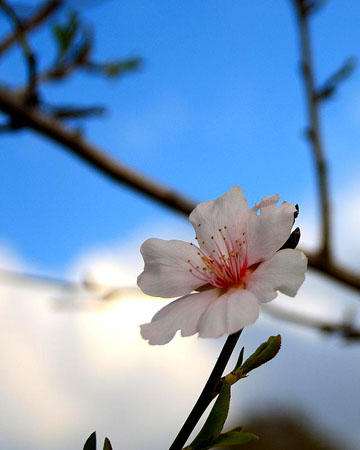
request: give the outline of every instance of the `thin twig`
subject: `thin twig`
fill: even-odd
[[[197,204],[168,188],[163,186],[123,165],[109,156],[101,149],[84,139],[78,134],[43,112],[38,108],[24,105],[21,98],[5,88],[0,86],[0,110],[10,116],[17,126],[21,124],[49,138],[84,161],[115,182],[124,184],[142,194],[182,214],[189,215]],[[307,253],[310,267],[330,278],[348,287],[360,291],[360,275],[331,261],[325,259],[320,255]]]
[[[95,291],[104,291],[104,300],[110,298],[115,298],[118,293],[120,295],[124,292],[129,292],[142,293],[137,286],[120,286],[113,284],[107,284],[98,282],[86,277],[79,281],[75,281],[67,279],[24,272],[6,269],[0,269],[0,284],[11,285],[17,287],[28,286],[38,288],[39,286],[45,288],[49,287],[62,290],[78,292],[79,290],[83,290],[91,292]]]
[[[53,0],[44,2],[29,18],[22,20],[22,33],[27,33],[34,30],[46,20],[53,14],[63,5],[64,1],[62,0]],[[6,51],[10,49],[14,43],[18,41],[20,32],[19,30],[15,30],[0,42],[0,54],[3,55]]]
[[[30,284],[30,285],[41,286],[50,286],[56,288],[60,288],[66,290],[74,291],[78,290],[81,285],[77,282],[55,277],[40,275],[5,269],[0,269],[0,283],[18,286]]]
[[[98,300],[102,300],[117,299],[128,292],[142,294],[137,286],[118,286],[100,283],[85,278],[79,281],[72,281],[67,279],[5,269],[0,269],[0,284],[11,285],[18,287],[48,287],[60,289],[64,291],[77,292],[83,291],[92,293],[96,291],[104,292],[99,295]],[[352,320],[347,319],[342,322],[327,322],[303,313],[288,311],[282,308],[269,305],[264,305],[263,309],[265,313],[277,319],[294,324],[317,330],[323,333],[336,335],[346,340],[351,341],[360,339],[360,329],[353,324]],[[213,392],[213,398],[219,393],[221,386],[221,381]],[[353,314],[347,315],[353,320]]]
[[[350,320],[345,320],[342,322],[328,322],[300,312],[288,311],[284,309],[270,305],[266,305],[263,309],[267,314],[277,319],[298,325],[317,330],[323,333],[337,335],[348,341],[352,341],[360,339],[360,329],[354,325],[354,323]]]
[[[36,59],[35,54],[32,49],[28,42],[26,35],[24,31],[24,27],[22,22],[10,4],[4,0],[0,0],[0,7],[16,28],[17,38],[18,41],[21,46],[27,68],[27,74],[26,99],[27,103],[34,103],[37,97],[36,90],[37,82],[36,63]]]
[[[241,334],[242,330],[229,336],[228,337],[221,352],[204,388],[186,421],[169,449],[170,450],[181,450],[204,412],[214,397],[214,392],[216,392],[219,382],[227,364],[239,338]]]
[[[328,187],[327,165],[325,159],[324,154],[319,113],[319,99],[315,83],[314,66],[313,62],[312,49],[309,27],[309,20],[311,13],[311,9],[308,4],[308,0],[292,0],[295,6],[300,42],[301,65],[307,106],[308,119],[309,123],[307,133],[311,146],[315,164],[318,184],[318,191],[320,196],[321,212],[322,230],[321,237],[322,241],[319,253],[323,259],[331,260],[331,238],[330,207]]]

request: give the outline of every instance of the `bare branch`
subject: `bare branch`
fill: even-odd
[[[26,101],[29,103],[36,103],[37,98],[36,87],[37,83],[36,64],[36,59],[35,54],[29,44],[27,40],[22,21],[20,19],[17,15],[15,11],[7,1],[0,0],[0,7],[15,26],[17,35],[17,39],[22,49],[25,61],[27,66],[28,78],[26,90]]]
[[[31,129],[49,138],[87,163],[115,182],[124,184],[142,194],[182,214],[189,215],[196,204],[185,197],[167,188],[121,164],[109,156],[101,149],[81,137],[77,132],[70,130],[60,122],[54,119],[37,108],[26,105],[22,102],[22,98],[5,88],[0,86],[0,109],[10,117],[14,123]],[[360,274],[351,271],[327,260],[320,254],[308,254],[309,266],[326,276],[344,285],[360,291]]]
[[[53,117],[57,119],[76,119],[92,117],[96,116],[98,117],[104,115],[106,111],[105,107],[97,105],[80,107],[67,105],[51,105],[42,103],[42,107]]]
[[[38,286],[49,286],[59,288],[66,290],[77,290],[79,287],[79,283],[63,279],[53,277],[49,277],[45,276],[4,269],[0,269],[0,282],[4,284],[19,286],[19,282],[22,284],[28,284]]]
[[[353,322],[352,317],[350,318],[345,314],[344,322],[330,322],[321,320],[307,314],[286,310],[282,308],[271,306],[273,305],[267,305],[262,309],[269,315],[280,320],[309,328],[318,330],[319,332],[336,335],[348,341],[360,340],[360,329]]]
[[[338,282],[344,286],[349,287],[355,290],[360,292],[360,274],[346,267],[344,267],[335,262],[324,259],[321,254],[315,254],[307,252],[308,262],[309,267],[329,278]]]
[[[309,124],[308,127],[308,137],[311,144],[316,170],[319,194],[320,194],[322,229],[322,240],[320,252],[322,257],[329,260],[331,257],[331,236],[330,209],[328,186],[327,166],[324,154],[319,113],[319,99],[317,90],[315,86],[315,81],[311,42],[309,28],[309,19],[312,9],[316,2],[310,2],[307,0],[292,0],[295,7],[300,40],[300,47],[302,74],[305,90]]]
[[[39,287],[60,289],[64,292],[66,291],[74,294],[81,293],[92,295],[97,292],[96,300],[103,301],[118,299],[125,294],[134,293],[142,293],[137,286],[116,286],[97,282],[90,277],[85,276],[79,281],[74,281],[66,279],[23,272],[5,269],[0,269],[0,283],[6,285],[12,285],[18,288],[24,286],[38,289]]]
[[[43,3],[36,12],[26,19],[22,20],[22,33],[26,33],[32,31],[40,25],[50,16],[62,6],[64,2],[63,0],[51,0]],[[18,29],[14,31],[0,42],[0,54],[4,54],[8,50],[9,50],[14,43],[18,41],[20,33]]]
[[[21,97],[10,91],[6,88],[0,86],[0,109],[5,113],[9,115],[15,123],[32,129],[56,142],[75,155],[98,170],[103,174],[114,181],[124,184],[151,198],[156,200],[170,208],[188,215],[194,207],[194,203],[177,193],[153,181],[141,174],[137,173],[116,161],[94,145],[84,139],[75,131],[70,130],[61,123],[50,116],[44,113],[38,108],[29,106],[24,104]]]
[[[13,285],[17,287],[26,286],[34,287],[55,288],[75,294],[82,292],[91,296],[90,298],[100,301],[119,300],[123,295],[131,293],[137,293],[142,294],[137,286],[118,286],[99,283],[85,277],[84,279],[78,282],[65,279],[3,269],[0,269],[0,283],[8,285]],[[282,308],[267,304],[263,308],[267,314],[279,320],[317,330],[323,333],[336,335],[346,340],[351,341],[360,339],[360,329],[353,323],[354,314],[344,314],[344,321],[339,323],[334,321],[330,322],[315,318],[314,316],[298,312],[289,311]],[[99,294],[95,297],[91,297],[95,292]],[[78,298],[75,295],[74,299]]]

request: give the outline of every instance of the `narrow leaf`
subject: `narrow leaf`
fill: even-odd
[[[96,432],[93,432],[89,437],[85,443],[83,450],[96,450]]]
[[[343,64],[328,80],[326,84],[331,85],[336,85],[343,81],[351,75],[354,70],[356,66],[356,62],[355,58],[351,57],[350,56]]]
[[[258,367],[264,364],[274,358],[280,349],[281,345],[281,335],[276,335],[278,336],[273,336],[269,337],[268,341],[260,345],[256,351],[245,361],[241,368],[242,373],[246,374]]]
[[[112,447],[110,440],[106,437],[104,441],[104,443],[103,450],[113,450]]]
[[[52,31],[57,42],[59,53],[60,55],[64,55],[69,49],[71,45],[74,40],[79,28],[79,23],[78,18],[76,13],[72,13],[67,20],[63,25],[59,24],[55,24]]]
[[[314,0],[307,6],[308,13],[314,14],[312,13],[316,13],[319,11],[326,5],[328,0]]]
[[[242,365],[243,361],[244,352],[244,348],[243,346],[241,350],[234,370],[236,370]]]
[[[258,436],[251,433],[243,432],[237,432],[231,431],[220,435],[217,440],[213,443],[213,447],[220,448],[226,448],[234,446],[242,445],[259,439]]]
[[[130,71],[138,70],[140,68],[142,61],[138,58],[128,58],[128,59],[104,63],[103,68],[105,75],[109,77],[109,78],[113,78],[118,77]]]
[[[340,84],[341,83],[351,76],[356,66],[356,62],[355,58],[348,58],[339,69],[326,80],[322,87],[321,86],[316,94],[316,100],[325,100],[329,99],[333,95]]]
[[[223,385],[218,397],[207,419],[199,433],[190,445],[190,448],[194,450],[198,450],[206,448],[216,440],[221,433],[229,411],[230,397],[230,384],[225,382]]]

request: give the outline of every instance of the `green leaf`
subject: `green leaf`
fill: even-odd
[[[240,368],[243,362],[244,351],[244,347],[243,346],[241,350],[236,364],[234,370],[235,371],[239,368]]]
[[[246,374],[258,367],[264,364],[274,358],[280,349],[281,345],[281,335],[269,337],[268,341],[260,345],[256,351],[247,359],[240,369],[243,374]]]
[[[220,435],[217,440],[213,443],[213,447],[220,448],[226,448],[228,447],[242,445],[259,439],[258,436],[251,433],[243,432],[229,431],[231,432],[225,433]]]
[[[96,432],[93,432],[89,437],[85,443],[83,450],[96,450]]]
[[[348,58],[338,70],[327,79],[323,85],[318,91],[316,95],[316,100],[326,100],[332,97],[339,85],[344,81],[351,76],[356,67],[356,62],[355,58]]]
[[[118,77],[130,71],[138,70],[140,67],[142,62],[140,58],[129,58],[125,60],[115,61],[111,61],[103,64],[103,70],[107,77],[112,78]]]
[[[113,450],[112,447],[110,440],[106,437],[104,441],[104,443],[103,450]]]
[[[207,419],[199,433],[190,445],[189,447],[193,450],[198,450],[206,448],[210,448],[211,444],[218,438],[222,430],[229,411],[230,397],[230,384],[225,382],[223,385],[218,397]]]
[[[79,22],[78,17],[76,13],[69,14],[67,21],[64,25],[59,24],[55,24],[52,31],[57,42],[59,53],[60,55],[64,55],[70,47],[78,31],[79,27]]]

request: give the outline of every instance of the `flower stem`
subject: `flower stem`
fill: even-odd
[[[170,450],[181,450],[197,423],[215,395],[217,386],[239,338],[241,334],[242,330],[241,330],[228,337],[213,369],[198,399],[189,415],[169,449]]]

